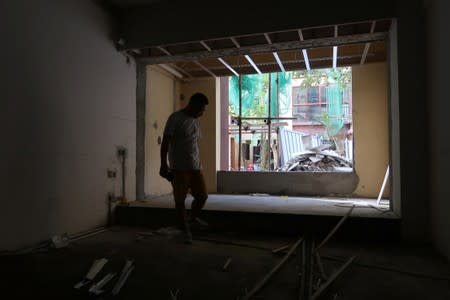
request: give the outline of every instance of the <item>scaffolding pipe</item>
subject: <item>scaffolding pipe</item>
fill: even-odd
[[[267,121],[268,129],[268,167],[269,171],[273,170],[271,168],[271,73],[269,73],[269,78],[268,97],[268,117]]]
[[[241,169],[241,153],[242,147],[241,143],[242,127],[242,118],[241,120],[242,114],[242,76],[239,76],[239,109],[238,124],[239,128],[238,145],[238,171],[242,170]]]

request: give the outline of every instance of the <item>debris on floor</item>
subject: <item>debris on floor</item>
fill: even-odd
[[[298,254],[301,258],[299,268],[300,272],[299,277],[299,299],[306,300],[314,300],[318,299],[352,262],[357,257],[353,256],[344,263],[339,269],[329,276],[326,273],[320,255],[319,251],[331,238],[351,214],[355,207],[354,204],[343,218],[334,226],[326,237],[316,247],[314,241],[314,236],[308,233],[291,246],[284,246],[271,251],[275,254],[283,252],[289,247],[289,251],[284,256],[254,287],[249,293],[245,292],[244,300],[254,299],[256,295],[280,269],[294,253],[299,248]],[[313,281],[316,277],[319,279]]]
[[[177,298],[179,291],[179,289],[177,289],[174,293],[171,289],[169,292],[170,292],[171,300],[175,300],[179,299]]]
[[[345,158],[340,156],[335,152],[331,150],[324,150],[319,152],[315,152],[311,151],[303,152],[293,156],[286,164],[281,167],[276,170],[278,171],[286,172],[293,171],[352,171],[352,163]]]
[[[115,273],[109,273],[102,278],[99,282],[92,284],[91,288],[89,289],[89,293],[97,295],[104,293],[104,291],[102,288],[108,284],[116,275]]]
[[[51,240],[51,246],[57,249],[66,247],[68,246],[70,242],[70,238],[68,234],[66,233],[62,235],[57,235],[52,237]]]
[[[224,264],[222,269],[224,272],[228,270],[228,268],[232,261],[232,258],[230,257],[226,260],[225,264]]]
[[[78,283],[74,286],[75,289],[79,289],[93,281],[95,277],[101,270],[108,261],[106,258],[101,258],[103,259],[99,259],[95,260],[93,264],[84,279]]]
[[[35,255],[3,257],[0,261],[6,275],[3,289],[10,299],[30,299],[36,296],[51,298],[66,295],[72,299],[197,299],[238,300],[309,299],[325,300],[362,299],[372,300],[387,299],[450,299],[449,276],[450,272],[440,258],[427,249],[411,249],[410,245],[381,244],[370,242],[341,241],[337,235],[348,223],[349,219],[342,223],[339,218],[325,228],[301,227],[296,235],[305,237],[290,256],[256,293],[250,296],[251,292],[283,258],[295,242],[291,235],[279,236],[229,231],[221,232],[211,231],[204,233],[194,231],[194,245],[188,247],[176,245],[173,240],[168,240],[154,233],[159,227],[121,227],[86,241],[71,244],[68,249]],[[130,243],[139,232],[153,232],[144,243]],[[77,290],[72,287],[77,282],[88,277],[93,278]],[[299,298],[302,278],[304,282],[303,294],[308,298]],[[100,269],[99,261],[103,257],[109,261]],[[322,241],[326,242],[321,249],[316,249]],[[56,285],[46,284],[52,282],[60,282]],[[351,215],[358,211],[356,206]],[[26,280],[27,288],[22,287]],[[111,249],[120,249],[113,253]]]
[[[287,245],[280,247],[272,250],[272,253],[275,254],[279,252],[283,251],[289,248],[290,246],[291,245]]]
[[[156,230],[152,233],[163,236],[170,237],[177,235],[178,235],[182,232],[180,229],[170,226],[172,227],[163,227]]]
[[[95,278],[100,272],[108,261],[109,260],[105,258],[95,260],[93,264],[84,279],[75,285],[74,284],[74,288],[80,290],[85,286],[91,284],[90,288],[87,290],[89,294],[96,295],[104,294],[106,291],[105,286],[115,278],[117,274],[116,272],[108,272],[102,279],[97,282],[93,282]],[[134,268],[134,260],[127,260],[124,265],[118,279],[115,283],[112,289],[111,294],[116,296],[120,291],[124,285]]]
[[[127,260],[122,270],[121,274],[112,291],[113,296],[114,295],[117,295],[120,291],[126,281],[130,275],[134,268],[134,261],[132,260]]]
[[[261,281],[257,283],[253,289],[248,293],[247,292],[244,298],[246,300],[252,299],[252,298],[271,278],[287,261],[300,244],[303,240],[303,238],[300,238],[290,249],[285,255],[282,260],[275,265],[264,277]]]

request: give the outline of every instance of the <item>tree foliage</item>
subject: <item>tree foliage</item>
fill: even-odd
[[[336,85],[344,89],[351,83],[351,67],[343,67],[334,69],[330,68],[326,69],[316,69],[308,71],[308,70],[297,71],[293,72],[293,77],[303,79],[301,86],[302,88],[306,88],[314,86],[325,86]]]

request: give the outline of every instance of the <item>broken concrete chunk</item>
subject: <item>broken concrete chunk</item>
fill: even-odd
[[[311,156],[307,158],[309,159],[309,160],[314,163],[315,163],[319,162],[323,159],[318,157],[319,156]]]
[[[352,163],[343,157],[340,157],[335,151],[325,150],[319,153],[310,151],[295,154],[285,165],[276,170],[285,172],[292,171],[307,171],[311,172],[324,171],[345,171],[352,170]]]
[[[59,236],[57,235],[52,237],[51,239],[51,243],[52,247],[57,248],[63,248],[68,246],[70,242],[70,239],[68,234],[66,233],[64,234]]]

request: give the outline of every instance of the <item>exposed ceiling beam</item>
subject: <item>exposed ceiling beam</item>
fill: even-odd
[[[166,49],[160,46],[157,47],[157,48],[164,53],[169,56],[172,56],[172,54]]]
[[[219,61],[227,68],[236,76],[239,76],[239,74],[227,63],[221,58],[218,58]]]
[[[274,57],[282,72],[285,72],[285,69],[279,57],[277,52],[274,52],[272,53]],[[272,41],[267,33],[264,33],[264,35],[268,44],[271,45],[272,43]]]
[[[308,56],[307,51],[306,49],[302,49],[302,53],[304,58],[304,61],[306,68],[308,71],[311,70],[311,69]],[[298,29],[298,33],[300,41],[304,41],[303,33],[301,29]]]
[[[264,33],[264,35],[268,44],[272,44],[272,42],[268,34],[266,33]]]
[[[364,49],[361,59],[360,63],[361,65],[365,63],[366,58],[370,47],[371,45],[370,41],[369,43],[366,43]],[[375,28],[376,24],[376,21],[373,21],[371,26],[370,33],[374,33]]]
[[[230,38],[231,40],[237,48],[240,48],[241,47],[239,43],[236,39],[235,37],[232,37]]]
[[[161,65],[157,65],[173,75],[179,78],[183,78],[183,75],[172,67],[168,65],[164,64],[159,64]]]
[[[311,69],[308,56],[307,51],[306,49],[302,49],[302,53],[303,55],[306,68],[308,71],[311,70]]]
[[[337,46],[333,46],[333,51],[332,68],[335,69],[336,69],[337,65],[337,58],[338,48]],[[337,38],[338,36],[338,27],[336,24],[334,27],[334,37]]]
[[[303,33],[301,29],[298,29],[298,33],[300,41],[303,41],[304,40],[303,35]]]
[[[258,74],[262,74],[262,73],[257,66],[250,57],[249,55],[245,55],[245,57],[255,70]]]
[[[312,62],[330,62],[331,60],[332,59],[328,56],[324,56],[326,57],[320,57],[308,59]],[[249,63],[247,64],[229,64],[231,68],[237,69],[250,68],[248,67],[254,68]],[[258,66],[263,67],[274,67],[279,65],[275,62],[271,61],[266,61],[268,62],[260,62],[259,61]],[[353,60],[358,59],[359,62],[360,54],[352,54],[354,55],[349,55],[341,56],[340,59],[345,60]],[[302,60],[284,60],[283,63],[286,66],[293,64],[297,64],[303,62]],[[223,67],[219,66],[220,67],[209,67],[208,69],[213,72],[216,71],[227,70]],[[188,71],[191,72],[197,71],[200,69],[189,68]],[[370,57],[370,55],[374,56],[373,54],[369,54]]]
[[[327,38],[311,39],[300,41],[295,41],[276,43],[270,45],[264,44],[263,45],[247,46],[239,48],[230,48],[217,50],[194,52],[168,56],[142,57],[137,56],[137,60],[144,63],[151,64],[158,64],[171,62],[188,61],[192,61],[210,58],[214,58],[230,56],[254,54],[297,49],[304,49],[326,47],[360,43],[368,42],[383,41],[386,39],[388,34],[384,32],[377,33],[363,34]]]
[[[278,52],[273,52],[273,56],[274,56],[282,72],[285,72],[285,69],[277,53]]]
[[[180,67],[175,64],[171,64],[170,66],[171,66],[178,71],[182,73],[186,76],[190,78],[193,78],[193,76],[188,72],[181,67]]]
[[[194,61],[195,65],[196,64],[206,72],[210,75],[215,78],[217,76],[214,73],[204,66],[199,62],[198,61]]]
[[[205,43],[207,42],[201,41],[200,42],[204,48],[208,51],[211,51],[211,48]]]
[[[333,46],[333,51],[332,66],[333,69],[336,69],[337,65],[337,56],[338,48],[337,46]]]

